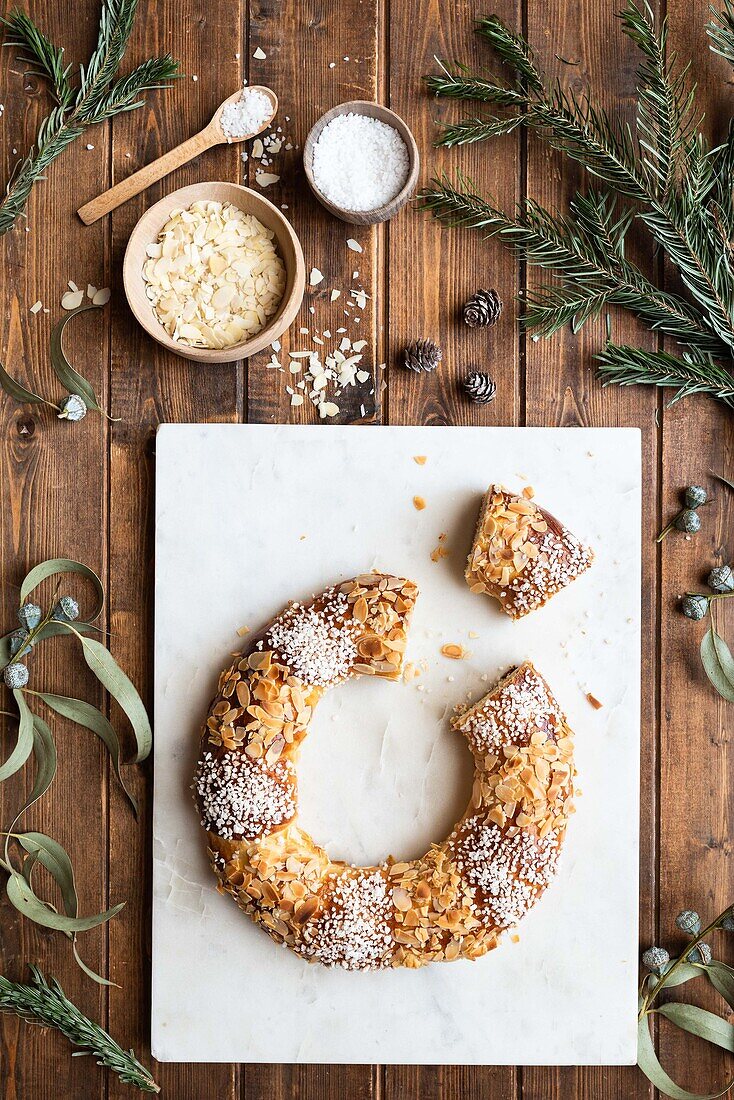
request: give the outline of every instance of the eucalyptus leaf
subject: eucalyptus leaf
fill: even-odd
[[[734,1053],[734,1027],[716,1014],[694,1005],[672,1002],[660,1006],[656,1011],[669,1019],[680,1028],[728,1051]]]
[[[123,908],[125,903],[121,903],[102,913],[90,917],[74,918],[54,913],[49,906],[37,898],[20,873],[14,872],[9,877],[6,888],[8,898],[19,912],[41,926],[69,933],[83,931],[100,925],[111,919]]]
[[[50,577],[60,575],[74,573],[84,576],[93,584],[97,598],[94,611],[86,621],[92,622],[100,615],[104,602],[104,592],[101,581],[97,574],[87,566],[75,560],[64,558],[57,558],[45,561],[33,568],[27,575],[22,583],[20,591],[20,603],[24,602],[37,586]]]
[[[662,978],[655,982],[653,988],[659,989],[666,988],[673,988],[681,985],[692,979],[703,976],[703,970],[699,967],[693,964],[687,963],[681,963],[669,979],[663,974]],[[668,965],[670,969],[675,964],[672,960]]]
[[[28,853],[36,855],[38,860],[51,874],[61,891],[65,914],[69,917],[75,918],[78,914],[78,898],[72,864],[67,852],[58,842],[42,833],[32,831],[15,834],[15,838]]]
[[[705,672],[718,693],[727,701],[734,702],[734,660],[726,643],[718,634],[712,625],[703,637],[700,648],[701,658]]]
[[[726,1093],[730,1087],[730,1084],[719,1092],[711,1094],[697,1094],[686,1090],[677,1085],[669,1076],[660,1064],[654,1049],[647,1016],[643,1015],[638,1027],[638,1046],[637,1050],[638,1066],[656,1088],[664,1095],[672,1100],[715,1100]]]
[[[36,775],[33,787],[23,806],[18,810],[6,834],[5,856],[8,860],[8,846],[10,835],[14,830],[16,824],[23,814],[48,790],[55,775],[57,766],[57,756],[55,744],[49,726],[39,717],[33,714],[33,751],[36,762]],[[31,884],[28,876],[27,881]],[[29,872],[32,868],[32,862]]]
[[[126,786],[121,773],[121,752],[119,740],[116,731],[104,714],[88,702],[74,698],[38,692],[39,697],[52,709],[61,715],[91,730],[101,739],[108,749],[115,774],[137,817],[138,810],[136,801]]]
[[[75,935],[72,939],[72,947],[75,960],[84,973],[96,983],[103,986],[113,986],[117,988],[121,988],[117,983],[105,978],[97,973],[86,964],[79,954]]]
[[[53,328],[50,340],[50,356],[53,369],[63,386],[71,393],[75,393],[82,397],[88,407],[101,412],[94,390],[90,383],[72,367],[64,351],[63,344],[63,336],[66,326],[72,318],[83,312],[101,307],[89,302],[68,311]]]
[[[34,731],[33,716],[27,705],[22,691],[15,689],[13,693],[19,712],[19,725],[18,734],[15,746],[9,757],[0,767],[0,783],[6,780],[22,768],[33,750],[34,740]]]
[[[147,758],[152,746],[152,732],[148,716],[141,698],[132,683],[116,662],[106,647],[95,639],[82,637],[77,634],[82,645],[83,654],[88,665],[97,678],[118,703],[127,715],[135,734],[138,750],[133,762],[138,763]],[[71,624],[66,624],[68,630],[76,634],[77,632]]]
[[[32,872],[38,861],[38,853],[30,853],[24,858],[21,873],[28,884],[32,889]]]
[[[9,375],[2,364],[0,362],[0,386],[12,397],[17,401],[21,403],[48,404],[52,404],[34,392],[24,387]]]
[[[719,961],[712,961],[711,963],[703,965],[702,968],[706,973],[711,983],[731,1008],[734,1009],[734,969],[727,965]]]
[[[713,471],[710,471],[712,475],[720,482],[729,488],[734,490],[734,483],[721,475],[718,474]]]

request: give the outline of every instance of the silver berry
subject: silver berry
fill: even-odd
[[[693,485],[686,488],[684,496],[685,505],[689,509],[694,509],[706,503],[708,498],[706,490],[702,487]]]
[[[60,402],[58,418],[76,422],[81,420],[87,415],[87,406],[84,400],[78,394],[71,394]]]
[[[695,911],[687,910],[682,912],[676,917],[675,924],[680,930],[689,935],[694,936],[698,934],[701,928],[701,923],[699,915]]]
[[[721,593],[726,593],[734,591],[734,572],[729,565],[723,565],[712,569],[707,578],[707,584],[714,592]]]
[[[688,534],[693,534],[698,532],[701,527],[701,518],[695,510],[687,508],[680,512],[675,521],[675,526],[678,530]]]
[[[681,602],[681,610],[684,615],[690,619],[695,621],[699,621],[706,615],[709,605],[709,601],[706,596],[698,594],[693,594],[684,596]]]
[[[29,631],[34,629],[40,624],[42,617],[42,611],[39,606],[29,602],[22,605],[19,609],[17,615],[19,621],[24,628]]]
[[[23,688],[28,683],[29,677],[29,672],[27,667],[23,664],[15,662],[7,665],[3,671],[3,678],[6,686],[12,690]]]
[[[643,966],[651,972],[660,973],[662,969],[670,959],[668,951],[662,947],[653,946],[645,951],[642,957]]]
[[[72,596],[62,596],[53,610],[51,616],[53,620],[71,622],[78,618],[79,614],[79,607],[77,602]]]
[[[712,951],[710,946],[704,942],[701,942],[693,949],[688,957],[691,962],[700,962],[704,964],[708,964],[713,960]]]

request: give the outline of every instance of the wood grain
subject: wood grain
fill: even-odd
[[[54,393],[47,351],[48,333],[67,279],[114,287],[109,308],[74,322],[73,356],[119,422],[111,426],[91,413],[80,425],[59,424],[51,414],[0,399],[0,555],[6,623],[13,613],[16,586],[29,566],[56,553],[77,557],[101,571],[107,583],[111,650],[151,704],[155,430],[165,421],[311,421],[317,416],[310,403],[291,408],[286,352],[313,346],[312,335],[342,327],[369,340],[364,361],[376,379],[339,395],[339,421],[442,424],[637,425],[643,431],[643,707],[640,934],[642,945],[669,940],[675,914],[690,905],[711,916],[732,898],[730,819],[734,802],[728,709],[707,686],[696,651],[703,628],[674,613],[676,597],[734,551],[728,536],[734,501],[721,486],[696,539],[673,536],[656,548],[655,533],[678,506],[678,488],[694,481],[713,488],[708,469],[732,473],[734,438],[731,417],[701,398],[665,411],[660,396],[644,389],[600,389],[591,358],[605,336],[603,323],[537,343],[519,336],[515,293],[540,281],[506,252],[473,234],[444,230],[410,204],[388,225],[354,229],[329,217],[308,190],[300,160],[306,132],[324,111],[347,99],[375,99],[403,115],[417,137],[423,177],[460,167],[505,209],[526,194],[562,208],[584,177],[573,166],[520,134],[446,154],[432,148],[437,121],[458,115],[457,105],[429,98],[420,77],[435,70],[434,55],[490,67],[489,50],[472,34],[473,0],[344,0],[339,5],[318,0],[142,0],[128,63],[169,49],[187,75],[171,90],[152,94],[143,108],[70,149],[33,193],[27,225],[0,240],[0,354],[11,374]],[[274,87],[285,146],[270,169],[282,178],[264,192],[294,224],[304,246],[306,265],[324,272],[282,345],[283,372],[268,368],[271,348],[247,362],[206,367],[175,357],[150,340],[132,320],[121,290],[121,259],[131,229],[147,205],[176,187],[208,179],[253,183],[254,163],[242,164],[237,147],[214,148],[91,228],[80,224],[75,208],[198,131],[244,78]],[[113,783],[96,740],[54,718],[61,762],[56,785],[27,823],[56,835],[73,854],[85,911],[127,898],[127,908],[107,927],[82,937],[84,957],[122,985],[106,994],[82,976],[62,939],[19,919],[6,902],[0,903],[2,972],[20,978],[26,959],[55,974],[85,1011],[106,1022],[119,1042],[149,1059],[151,802],[150,766],[128,772],[142,811],[137,825]],[[159,1065],[154,1070],[167,1095],[179,1100],[456,1100],[642,1100],[655,1094],[635,1068],[604,1068]],[[610,109],[632,118],[637,57],[606,0],[498,0],[493,9],[513,27],[524,28],[550,70],[581,91],[591,87]],[[131,1091],[86,1059],[69,1059],[65,1041],[4,1016],[0,1022],[0,1095],[5,1100],[67,1100],[128,1097]],[[706,0],[667,0],[673,41],[683,60],[691,56],[712,135],[734,111],[729,68],[706,49]],[[30,140],[47,99],[35,78],[23,79],[10,51],[1,51],[4,173]],[[721,1089],[732,1069],[722,1052],[661,1028],[661,1057],[676,1079],[699,1092]],[[86,57],[94,41],[99,5],[91,0],[27,0],[30,13],[75,57]],[[46,685],[105,705],[97,686],[59,641],[33,667]],[[459,320],[462,303],[478,287],[496,287],[506,306],[493,329],[470,330]],[[432,375],[414,376],[400,367],[404,345],[418,337],[434,338],[443,348],[443,365]],[[497,383],[497,399],[487,407],[469,404],[459,385],[470,369],[488,370]],[[651,335],[622,314],[614,313],[614,337],[654,348]],[[646,270],[674,285],[642,234],[632,239],[633,254]],[[23,775],[1,787],[3,822],[31,781]],[[369,296],[365,312],[345,307],[351,289],[361,285]],[[717,613],[721,633],[734,637],[734,608]],[[27,308],[39,297],[52,312],[31,315]],[[2,727],[2,752],[6,755],[15,731]],[[348,236],[361,242],[362,254],[347,248]],[[702,987],[691,994],[715,1008]],[[124,719],[113,706],[110,717],[124,730]]]

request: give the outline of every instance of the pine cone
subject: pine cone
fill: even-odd
[[[417,373],[424,372],[430,372],[436,369],[442,360],[442,351],[433,341],[427,339],[414,341],[405,348],[404,357],[404,366],[408,369]]]
[[[503,304],[496,290],[484,290],[480,289],[468,299],[463,308],[464,321],[471,327],[490,326],[495,324],[501,315]]]
[[[496,385],[488,374],[479,372],[471,372],[464,381],[464,388],[469,398],[475,403],[484,404],[491,402],[494,398],[496,393]]]

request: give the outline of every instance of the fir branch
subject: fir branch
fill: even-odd
[[[724,10],[720,11],[712,6],[710,10],[713,18],[706,26],[706,30],[711,42],[710,49],[715,53],[723,57],[734,66],[734,2],[730,0],[724,0]]]
[[[429,89],[437,95],[451,98],[468,99],[484,102],[490,102],[500,106],[524,106],[528,101],[528,97],[523,91],[507,87],[491,79],[472,74],[466,66],[454,62],[451,69],[438,58],[434,58],[442,70],[442,75],[429,75],[422,78]]]
[[[578,294],[580,303],[595,297],[598,304],[584,315],[592,316],[612,301],[631,310],[652,327],[701,352],[722,354],[722,344],[705,326],[699,314],[681,297],[657,289],[623,254],[623,243],[628,217],[624,214],[615,224],[612,206],[604,205],[600,196],[575,196],[573,208],[577,221],[550,212],[529,199],[513,218],[494,207],[470,188],[466,180],[460,180],[461,190],[442,177],[433,181],[434,186],[423,190],[419,196],[425,207],[446,225],[485,230],[488,236],[496,236],[526,259],[528,263],[556,273],[569,288],[569,310],[572,293]],[[528,310],[524,322],[529,328],[538,323],[543,334],[550,335],[563,325],[568,318],[555,323],[547,308],[560,292],[556,287],[548,297],[546,287],[527,298]]]
[[[662,351],[655,352],[623,345],[608,344],[597,357],[600,364],[599,373],[605,385],[613,383],[623,386],[649,384],[664,388],[675,388],[677,391],[670,404],[674,404],[683,397],[698,393],[709,394],[734,409],[734,375],[728,370],[714,362],[711,358],[690,353],[679,358]]]
[[[0,236],[8,231],[23,212],[33,185],[43,177],[50,164],[88,127],[141,105],[140,96],[152,89],[162,87],[176,75],[178,67],[169,54],[145,61],[125,77],[116,77],[117,70],[125,52],[134,23],[138,0],[103,0],[96,47],[86,66],[80,66],[78,88],[75,92],[70,78],[71,66],[63,67],[63,49],[52,44],[27,16],[17,11],[3,21],[8,28],[7,44],[23,46],[23,61],[32,66],[32,71],[48,80],[58,104],[41,123],[34,145],[16,169],[7,186],[6,194],[0,203]]]
[[[532,203],[512,217],[494,209],[476,194],[451,187],[443,180],[423,193],[425,204],[446,223],[483,229],[514,247],[529,262],[550,270],[561,284],[536,289],[526,298],[525,324],[547,335],[569,322],[578,326],[612,303],[628,308],[655,330],[672,336],[691,352],[683,356],[685,379],[676,385],[685,393],[712,383],[707,392],[728,395],[730,365],[734,352],[734,198],[731,181],[734,168],[734,124],[724,144],[710,151],[694,120],[694,87],[688,88],[689,65],[679,66],[676,55],[669,51],[667,21],[657,30],[648,0],[629,0],[621,15],[623,30],[642,52],[638,75],[638,108],[635,130],[614,119],[589,98],[544,79],[525,40],[507,29],[497,17],[481,21],[478,29],[515,73],[515,87],[480,79],[464,68],[433,84],[435,92],[461,99],[479,98],[514,112],[464,119],[443,129],[438,142],[450,146],[483,140],[525,125],[549,144],[579,163],[588,173],[637,205],[617,230],[600,210],[585,209],[577,196],[570,219],[552,215]],[[680,274],[690,300],[658,289],[623,255],[624,234],[632,216],[640,219]],[[725,9],[708,29],[715,49],[734,60],[734,0],[724,0]],[[511,96],[526,97],[525,105]]]
[[[56,1028],[78,1049],[75,1054],[90,1054],[101,1064],[116,1073],[122,1082],[135,1087],[144,1093],[159,1093],[160,1089],[149,1072],[137,1059],[132,1051],[124,1051],[101,1026],[88,1019],[66,996],[56,979],[47,980],[38,968],[30,965],[32,980],[29,984],[13,983],[0,974],[0,1011],[15,1014],[28,1022]]]

